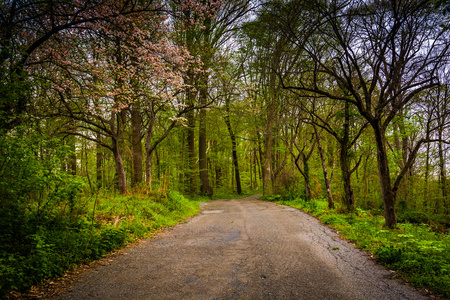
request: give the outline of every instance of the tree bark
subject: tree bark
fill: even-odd
[[[188,125],[187,130],[186,136],[187,140],[188,157],[188,164],[187,185],[187,189],[188,193],[192,195],[196,192],[197,188],[196,179],[196,162],[195,139],[195,115],[193,110],[186,113],[187,125]],[[194,106],[194,98],[195,96],[193,91],[190,88],[187,93],[187,98],[188,106]]]
[[[132,163],[133,161],[132,168],[133,170],[132,183],[133,188],[143,182],[143,154],[141,138],[141,127],[142,121],[139,102],[135,102],[137,103],[133,103],[131,110],[132,135]]]
[[[113,151],[115,162],[117,178],[118,181],[117,186],[118,189],[120,194],[128,194],[127,185],[126,175],[125,171],[122,158],[119,147],[119,144],[117,139],[113,138],[112,141],[113,147]]]
[[[345,195],[345,203],[349,211],[353,211],[355,206],[355,202],[353,190],[351,182],[351,175],[350,164],[348,155],[350,139],[350,111],[349,113],[350,105],[348,102],[344,102],[344,123],[343,127],[344,131],[342,140],[338,140],[340,144],[340,164]]]
[[[263,191],[264,189],[264,178],[263,165],[262,160],[263,162],[263,151],[261,145],[261,136],[258,130],[257,132],[258,150],[257,162],[258,172],[258,176],[260,180],[260,184],[261,182],[263,186]]]
[[[273,127],[275,116],[275,105],[272,100],[268,107],[267,116],[265,136],[265,153],[263,165],[263,189],[265,194],[271,194],[273,191],[273,172],[272,168],[273,152]]]
[[[384,207],[385,221],[385,226],[389,228],[394,228],[397,224],[397,218],[395,210],[396,193],[392,189],[388,159],[386,148],[385,131],[382,127],[380,123],[381,121],[378,120],[370,124],[374,130],[377,152],[377,161],[382,195]]]
[[[97,188],[100,189],[103,187],[103,154],[102,147],[100,143],[96,143],[96,174]],[[101,139],[101,134],[99,133],[98,132],[96,137],[99,142]]]
[[[201,182],[200,193],[203,195],[212,196],[213,192],[212,188],[210,187],[208,175],[207,156],[207,140],[206,136],[207,132],[206,127],[206,109],[202,108],[199,113],[199,134],[198,147],[199,154],[198,152],[199,158],[199,173]],[[206,105],[206,88],[202,88],[200,92],[200,100],[202,105]]]
[[[226,123],[232,144],[232,156],[235,174],[236,186],[237,193],[238,195],[242,194],[242,190],[241,183],[239,168],[238,158],[237,151],[237,146],[236,137],[232,128],[229,116],[229,105],[228,100],[227,98],[226,109],[226,115],[224,116],[225,122]],[[251,173],[250,176],[251,178]]]
[[[330,209],[334,208],[334,204],[332,195],[330,181],[328,177],[328,172],[326,164],[326,160],[320,137],[320,134],[317,129],[315,125],[313,125],[315,133],[317,143],[320,157],[321,159],[322,168],[324,176],[324,179],[326,187],[327,196],[328,206]]]
[[[113,115],[110,121],[110,126],[112,134],[111,137],[112,144],[111,145],[111,149],[113,153],[115,162],[116,173],[117,177],[117,187],[120,194],[128,194],[127,186],[127,182],[125,170],[121,154],[119,140],[120,134],[117,133],[116,128],[121,126],[118,124],[116,125],[116,119],[119,123],[121,121],[117,120],[117,115],[113,113]],[[120,132],[120,130],[117,131]]]
[[[340,164],[345,195],[345,203],[347,208],[351,211],[353,211],[355,206],[355,202],[353,190],[351,183],[351,175],[348,157],[348,153],[347,148],[345,144],[341,144],[340,147]]]
[[[76,138],[74,135],[70,135],[72,136],[69,136],[69,144],[71,152],[69,156],[69,170],[71,175],[77,175],[77,165],[76,146]]]
[[[152,111],[150,112],[149,113],[149,124],[148,124],[146,140],[145,147],[145,156],[146,154],[145,161],[145,180],[148,186],[151,187],[152,179],[152,157],[153,149],[152,147],[153,129],[156,117],[153,111]]]
[[[310,201],[312,198],[312,194],[310,184],[310,180],[309,165],[308,163],[309,157],[306,156],[304,152],[302,152],[302,157],[303,165],[304,169],[303,172],[305,183],[305,193],[306,201]]]
[[[447,206],[448,198],[447,184],[446,175],[446,163],[444,155],[444,151],[442,143],[443,135],[443,129],[441,125],[438,132],[439,138],[438,146],[439,158],[439,171],[440,169],[439,176],[439,183],[442,195],[444,212],[447,216],[448,214],[448,210]]]

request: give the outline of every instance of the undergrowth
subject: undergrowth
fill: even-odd
[[[391,269],[395,270],[404,278],[413,285],[428,288],[437,294],[450,298],[450,232],[440,232],[433,223],[429,224],[423,223],[416,224],[408,222],[406,218],[398,218],[403,221],[394,229],[383,229],[384,220],[382,216],[372,214],[368,211],[357,209],[353,212],[348,214],[338,213],[339,209],[330,210],[325,200],[304,201],[303,199],[296,199],[287,201],[275,196],[269,196],[268,200],[300,209],[318,218],[324,223],[335,229],[347,239],[354,243],[360,248],[373,253],[379,262]]]
[[[25,291],[33,285],[39,284],[43,279],[58,277],[77,265],[98,259],[110,252],[140,238],[147,237],[160,228],[174,225],[185,218],[195,215],[199,210],[199,205],[197,201],[190,201],[177,192],[169,192],[165,194],[154,193],[150,194],[138,194],[123,196],[112,196],[108,194],[99,195],[89,198],[73,198],[69,205],[53,206],[47,210],[39,209],[15,210],[11,207],[0,209],[0,278],[0,298],[6,298],[10,290]]]
[[[216,199],[239,199],[244,198],[260,193],[260,191],[256,190],[252,191],[246,191],[246,192],[239,195],[236,193],[230,193],[227,191],[219,191],[216,193],[215,193],[213,198]]]

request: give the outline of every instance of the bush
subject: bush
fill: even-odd
[[[384,264],[391,266],[403,260],[403,250],[390,246],[388,247],[382,247],[375,250],[375,253],[378,261]]]
[[[326,215],[322,220],[323,223],[328,225],[333,224],[342,224],[346,222],[347,222],[347,218],[343,215],[333,214],[329,215]]]
[[[403,213],[400,213],[398,216],[398,222],[401,223],[409,223],[418,224],[427,223],[429,220],[429,218],[425,213],[421,212],[407,211]]]
[[[43,279],[61,276],[66,271],[77,265],[97,259],[114,250],[122,247],[127,243],[138,238],[146,237],[157,229],[175,224],[186,217],[194,215],[199,209],[198,203],[189,200],[177,192],[170,192],[166,195],[157,194],[145,195],[136,195],[112,197],[105,195],[94,201],[99,203],[95,211],[92,201],[81,200],[77,193],[78,189],[75,185],[70,184],[65,187],[61,187],[52,199],[46,199],[48,203],[53,201],[53,205],[45,210],[30,206],[26,211],[18,205],[9,207],[2,207],[0,219],[0,237],[2,241],[0,245],[0,272],[2,279],[0,283],[0,298],[12,290],[25,291],[32,285],[37,284]],[[81,202],[91,206],[82,206]]]

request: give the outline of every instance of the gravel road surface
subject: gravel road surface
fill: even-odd
[[[108,264],[89,270],[64,294],[57,299],[365,299],[426,299],[421,294],[395,279],[389,279],[393,273],[377,265],[364,254],[349,243],[340,239],[336,233],[321,224],[314,218],[295,209],[257,200],[257,195],[236,200],[217,200],[204,204],[202,213],[185,223],[164,231],[155,238],[146,240],[131,248]]]

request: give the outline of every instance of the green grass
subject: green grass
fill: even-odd
[[[329,211],[326,201],[316,200],[307,202],[301,199],[286,201],[276,198],[275,202],[300,209],[318,218],[324,223],[335,229],[347,239],[353,242],[360,248],[373,253],[379,262],[391,269],[395,270],[404,278],[413,285],[428,288],[434,292],[445,297],[450,297],[450,234],[437,232],[435,226],[431,226],[425,223],[419,224],[412,224],[406,221],[398,224],[397,228],[391,230],[383,228],[384,220],[382,216],[374,215],[367,211],[359,209],[350,214],[337,213],[338,209]]]
[[[240,199],[244,198],[260,193],[259,191],[246,191],[246,192],[240,195],[233,193],[222,192],[220,193],[214,194],[214,199]]]
[[[46,210],[28,210],[19,215],[7,210],[2,211],[0,231],[2,242],[0,246],[0,298],[5,298],[11,290],[24,291],[33,285],[39,284],[43,279],[58,277],[77,265],[98,259],[110,252],[138,239],[151,236],[155,231],[164,227],[171,226],[199,212],[199,202],[186,199],[183,195],[176,192],[169,192],[165,194],[132,194],[124,196],[113,196],[109,194],[104,194],[86,198],[76,198],[70,208],[64,204],[54,205]]]

